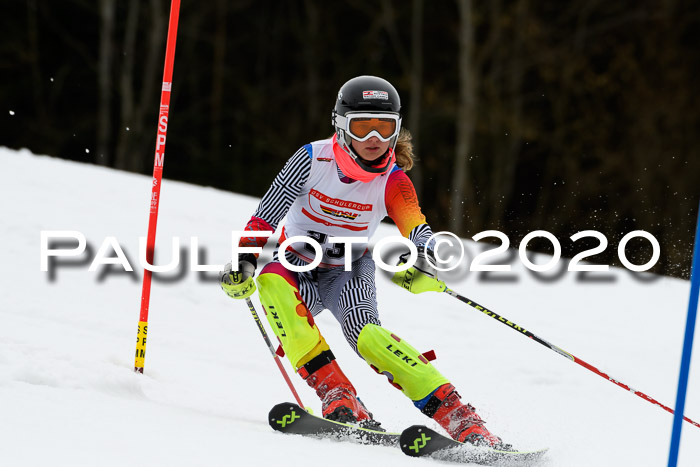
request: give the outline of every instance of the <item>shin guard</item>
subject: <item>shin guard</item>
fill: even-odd
[[[425,398],[435,389],[448,381],[421,353],[405,341],[382,327],[372,324],[366,324],[360,333],[358,339],[358,352],[376,372],[386,375],[390,382],[413,401]]]
[[[274,273],[261,273],[257,280],[260,300],[265,310],[267,318],[285,353],[297,371],[304,363],[328,348],[315,323],[311,314],[302,299],[297,288],[290,284],[286,278]]]

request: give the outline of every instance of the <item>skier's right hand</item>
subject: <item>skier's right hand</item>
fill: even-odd
[[[256,291],[256,286],[253,278],[257,264],[257,260],[253,254],[247,253],[239,256],[238,271],[232,271],[232,263],[227,264],[221,274],[220,284],[223,291],[229,296],[235,299],[242,299],[250,297]]]

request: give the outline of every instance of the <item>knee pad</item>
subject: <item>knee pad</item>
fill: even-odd
[[[368,324],[362,330],[358,338],[358,352],[373,369],[381,374],[385,374],[391,383],[413,401],[419,400],[424,398],[437,388],[448,381],[421,353],[405,341],[382,327],[372,324]]]
[[[283,349],[296,371],[303,365],[328,347],[315,324],[312,316],[302,299],[297,288],[286,279],[276,273],[261,273],[257,280],[260,300],[264,308],[268,320]]]

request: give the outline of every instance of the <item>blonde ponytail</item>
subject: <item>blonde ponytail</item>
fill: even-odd
[[[396,160],[396,164],[406,172],[413,168],[414,162],[412,136],[409,130],[401,127],[395,149]]]

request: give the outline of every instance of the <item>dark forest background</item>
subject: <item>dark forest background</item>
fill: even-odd
[[[404,124],[413,133],[419,162],[410,174],[420,194],[422,206],[434,230],[449,230],[467,238],[488,228],[504,231],[514,247],[529,231],[542,229],[555,233],[568,257],[597,244],[568,239],[576,231],[592,229],[605,233],[611,245],[592,260],[617,265],[617,244],[624,234],[642,228],[661,241],[661,258],[654,272],[688,278],[700,189],[700,103],[697,95],[700,70],[700,2],[679,1],[527,0],[435,0],[314,1],[182,0],[175,64],[164,177],[261,197],[284,162],[301,145],[331,135],[330,114],[339,86],[358,74],[375,74],[392,81],[402,96]],[[3,0],[0,5],[0,145],[147,174],[152,170],[170,1],[164,0]],[[628,258],[639,265],[652,256],[649,243],[639,238],[628,245]],[[225,215],[226,206],[202,206],[214,216]],[[546,241],[532,241],[531,248],[552,252]]]

